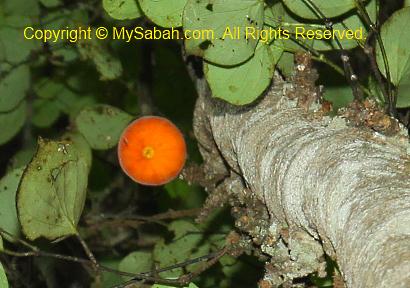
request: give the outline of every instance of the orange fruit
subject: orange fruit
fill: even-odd
[[[134,121],[127,126],[120,138],[118,146],[118,155],[120,166],[127,175],[136,182],[141,184],[154,186],[166,184],[176,178],[184,166],[187,154],[185,141],[183,136],[179,129],[171,122],[165,118],[156,116],[145,116]]]

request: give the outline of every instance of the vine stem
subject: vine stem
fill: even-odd
[[[179,210],[170,210],[166,212],[161,213],[150,216],[134,215],[121,215],[103,214],[96,216],[92,216],[88,219],[86,219],[86,223],[89,225],[88,228],[94,229],[99,227],[101,225],[111,225],[116,227],[129,226],[134,227],[146,223],[154,223],[159,225],[166,226],[165,220],[170,220],[182,218],[187,217],[192,217],[196,216],[200,213],[201,209],[199,208],[191,208],[193,209]]]
[[[27,257],[41,257],[50,258],[72,262],[78,263],[95,268],[100,273],[102,271],[134,278],[115,287],[119,288],[123,288],[135,283],[143,281],[147,281],[166,285],[183,286],[191,282],[193,278],[197,276],[216,263],[219,259],[230,251],[229,247],[224,247],[220,250],[195,258],[184,261],[170,266],[141,273],[131,273],[118,270],[102,265],[95,265],[95,258],[85,242],[79,235],[77,235],[78,239],[83,246],[90,259],[85,259],[77,257],[42,251],[37,247],[23,240],[0,228],[0,234],[2,237],[6,236],[21,244],[31,250],[26,252],[18,252],[5,249],[1,250],[0,253],[11,256],[24,258]],[[202,267],[195,271],[184,275],[177,279],[166,279],[152,275],[157,275],[160,273],[202,262],[207,261]]]
[[[225,247],[220,250],[203,256],[185,261],[165,268],[159,269],[152,271],[141,273],[141,275],[153,275],[160,273],[194,264],[200,262],[207,261],[205,264],[193,272],[185,274],[176,279],[166,279],[147,276],[141,277],[139,276],[132,279],[119,285],[112,287],[115,288],[125,288],[130,285],[135,284],[144,280],[156,279],[155,282],[160,284],[167,285],[178,286],[178,287],[187,285],[195,278],[215,264],[217,263],[220,258],[228,253],[229,249]]]
[[[371,30],[376,36],[377,43],[379,46],[382,54],[383,64],[385,68],[387,81],[387,92],[386,90],[375,59],[374,48],[370,47],[369,46],[365,47],[365,53],[368,57],[371,63],[371,65],[380,88],[381,89],[386,101],[388,104],[388,110],[391,116],[396,116],[396,112],[395,108],[397,99],[394,97],[393,92],[391,80],[391,75],[389,66],[387,56],[386,50],[380,34],[375,23],[374,24],[361,1],[355,0],[356,7],[366,23]]]
[[[96,271],[100,270],[98,269],[99,265],[94,255],[91,250],[88,246],[86,242],[84,240],[80,235],[79,233],[75,233],[77,234],[75,235],[78,240],[83,248],[87,256],[91,261],[93,265],[94,270]]]
[[[359,85],[358,78],[354,71],[350,62],[350,58],[348,54],[337,37],[333,38],[341,51],[341,55],[340,59],[342,60],[346,78],[352,89],[355,100],[362,100],[363,96],[362,91],[358,89]],[[333,24],[321,11],[317,5],[310,0],[303,0],[309,7],[318,17],[322,19],[327,29],[333,32]]]

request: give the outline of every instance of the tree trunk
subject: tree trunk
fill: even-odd
[[[234,106],[204,95],[199,95],[194,118],[194,128],[205,163],[205,167],[209,177],[226,173],[231,176],[223,182],[225,191],[249,209],[254,209],[247,198],[262,203],[267,213],[253,214],[262,219],[253,219],[248,232],[252,235],[263,252],[271,257],[271,262],[267,267],[264,281],[273,287],[290,279],[304,276],[323,267],[323,251],[336,260],[347,287],[410,287],[410,160],[407,133],[403,130],[395,137],[388,137],[365,128],[349,127],[343,118],[323,116],[297,107],[296,102],[284,96],[289,84],[276,77],[273,86],[258,103],[245,107]],[[212,194],[218,193],[216,188],[208,198],[221,199]],[[265,228],[258,224],[262,220],[269,224]]]

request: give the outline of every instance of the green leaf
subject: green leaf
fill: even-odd
[[[90,106],[95,105],[95,98],[88,96],[80,95],[76,94],[72,91],[66,88],[58,96],[57,102],[61,111],[69,115],[70,119],[74,119],[83,109]]]
[[[346,106],[353,101],[354,97],[350,86],[346,85],[344,86],[330,86],[325,89],[324,98],[325,99],[331,102],[334,109],[335,110],[337,110],[341,108]]]
[[[113,80],[121,76],[123,70],[122,65],[119,59],[111,54],[103,41],[96,39],[91,40],[86,40],[77,42],[77,46],[80,54],[83,60],[90,60],[93,62],[101,76],[101,80]]]
[[[278,63],[277,62],[277,67],[285,77],[291,77],[292,74],[294,70],[294,55],[293,53],[287,52],[285,51],[282,55]]]
[[[410,107],[410,77],[406,77],[406,79],[401,82],[398,88],[397,102],[396,105],[397,107],[402,108],[406,107]]]
[[[93,149],[100,150],[104,150],[112,148],[116,146],[123,131],[126,127],[133,119],[134,117],[115,107],[107,105],[96,105],[82,110],[75,120],[77,127]]]
[[[0,251],[1,253],[4,249],[4,245],[2,236],[0,234]]]
[[[38,1],[14,0],[12,1],[2,1],[0,4],[0,8],[2,5],[2,11],[3,9],[5,15],[17,15],[22,16],[35,17],[39,15],[40,11],[38,3]]]
[[[142,16],[142,12],[137,2],[137,0],[103,0],[103,7],[108,14],[113,18],[119,20],[130,19],[134,19],[139,17]]]
[[[77,132],[66,132],[61,138],[61,140],[66,141],[72,142],[74,146],[78,153],[78,157],[83,160],[87,165],[89,169],[91,168],[92,164],[92,153],[91,148],[89,144],[83,136],[83,135]]]
[[[48,8],[52,8],[58,6],[62,4],[61,0],[40,0],[41,4],[42,4],[46,7]]]
[[[18,133],[25,123],[27,106],[26,101],[22,101],[15,109],[9,112],[3,113],[5,112],[0,112],[0,125],[1,129],[0,138],[0,145],[6,143],[11,139]]]
[[[56,11],[47,11],[46,15],[42,19],[42,29],[59,30],[63,29],[80,27],[80,26],[84,27],[88,26],[88,18],[87,9],[71,9],[71,10],[59,8],[60,9],[53,9]],[[65,62],[69,62],[78,59],[79,54],[76,48],[76,46],[71,43],[62,46],[62,42],[60,41],[55,42],[49,41],[48,44],[53,57],[54,61]]]
[[[390,74],[392,83],[398,87],[397,107],[406,107],[410,106],[410,46],[407,44],[410,43],[410,34],[402,27],[407,27],[410,20],[410,7],[406,7],[395,12],[381,27],[381,37],[386,51]],[[376,48],[376,58],[378,66],[384,76],[387,77],[386,72],[380,47],[379,44]]]
[[[170,198],[174,199],[179,198],[183,199],[189,197],[190,191],[191,193],[193,189],[194,188],[185,181],[181,179],[176,178],[176,179],[164,185],[164,188],[167,192],[170,197]]]
[[[0,227],[11,234],[15,236],[19,236],[20,232],[20,227],[19,222],[17,217],[16,204],[16,192],[18,188],[19,183],[25,167],[21,167],[10,171],[0,180]]]
[[[145,15],[149,18],[156,24],[163,27],[177,27],[182,26],[182,16],[184,8],[188,0],[175,0],[171,1],[167,0],[139,0],[139,3]]]
[[[28,58],[28,57],[32,51],[41,47],[41,43],[36,41],[27,40],[22,37],[24,29],[28,26],[32,26],[29,19],[24,16],[18,16],[15,14],[11,14],[13,15],[2,20],[5,22],[0,24],[0,61],[6,61],[13,64],[19,64]],[[0,19],[1,22],[1,16]]]
[[[2,263],[0,261],[0,287],[3,288],[8,288],[9,286],[6,274],[3,267]]]
[[[236,105],[242,105],[250,103],[262,94],[262,93],[268,86],[272,79],[275,66],[283,51],[279,48],[271,47],[265,44],[260,43],[257,48],[253,57],[245,63],[232,67],[217,66],[209,63],[205,64],[204,68],[205,74],[212,91],[212,95],[215,97],[220,98]]]
[[[54,30],[61,29],[67,29],[67,27],[75,28],[88,23],[88,14],[87,9],[53,9],[56,11],[49,11],[42,19],[41,28],[46,29],[50,29]],[[61,43],[55,43],[51,42],[50,45],[56,45],[61,47]]]
[[[35,82],[34,86],[34,90],[36,94],[39,98],[51,100],[56,99],[61,92],[61,91],[65,89],[65,86],[61,83],[51,80],[53,79],[47,78],[40,78]]]
[[[410,6],[410,0],[405,0],[404,5],[404,7],[406,7]]]
[[[124,282],[122,278],[118,275],[114,273],[102,271],[101,273],[101,277],[100,281],[102,281],[94,284],[96,285],[92,285],[91,288],[111,288]],[[118,270],[118,266],[120,261],[120,259],[98,259],[98,263],[103,266]]]
[[[241,269],[242,271],[243,269],[244,264],[237,259],[236,258],[229,255],[225,255],[219,259],[222,266],[222,271],[228,279],[229,278],[234,278],[236,274],[240,273]]]
[[[153,253],[154,260],[160,264],[160,267],[165,267],[185,261],[187,259],[202,256],[208,253],[210,249],[210,244],[206,241],[204,241],[203,235],[199,229],[193,224],[184,220],[176,220],[169,224],[169,230],[173,231],[175,236],[171,242],[167,243],[162,239],[156,243]],[[181,275],[183,269],[180,268],[161,273],[159,274],[163,277],[177,277]],[[192,271],[199,266],[197,265],[186,266],[188,271]]]
[[[25,171],[17,193],[17,207],[18,215],[23,232],[29,240],[34,240],[40,237],[44,237],[51,240],[71,235],[77,234],[77,224],[81,215],[85,201],[88,175],[88,167],[86,162],[80,156],[72,142],[66,141],[54,141],[44,140],[40,138],[37,152]]]
[[[152,269],[153,263],[152,254],[149,252],[145,252],[137,251],[129,254],[125,257],[123,259],[119,264],[118,269],[125,272],[137,274],[149,271]],[[125,281],[130,280],[131,277],[123,277]]]
[[[309,19],[318,19],[322,18],[316,13],[312,11],[316,11],[308,2],[312,2],[320,11],[325,17],[330,18],[338,16],[343,14],[347,12],[355,7],[355,0],[331,0],[333,1],[325,0],[283,0],[286,6],[296,14],[304,18]]]
[[[22,101],[25,97],[30,85],[30,71],[28,65],[22,65],[10,71],[4,78],[0,78],[1,79],[0,84],[0,112],[4,112],[12,110],[16,108]]]
[[[32,123],[36,126],[40,128],[45,128],[49,127],[55,123],[58,119],[60,115],[59,105],[55,100],[41,99],[35,99],[33,102],[33,110]]]
[[[73,87],[68,84],[59,82],[52,79],[42,78],[35,82],[34,90],[38,98],[39,103],[35,104],[34,119],[36,125],[37,121],[45,123],[52,121],[56,115],[58,110],[68,115],[72,119],[77,116],[80,111],[86,107],[95,104],[95,99],[84,93],[80,94],[80,95],[73,91]],[[54,109],[54,111],[50,112],[50,119],[45,119],[43,118],[45,111],[42,110]],[[38,123],[40,127],[44,126],[46,124]],[[40,113],[40,115],[36,116],[36,112]],[[74,87],[74,89],[79,89],[78,87]],[[47,107],[41,106],[46,105]]]
[[[263,22],[264,5],[263,1],[257,0],[188,0],[183,17],[183,25],[185,31],[190,30],[211,31],[209,36],[204,35],[201,39],[186,39],[185,44],[188,53],[203,57],[207,60],[216,64],[223,65],[235,65],[245,61],[252,56],[259,40],[252,37],[245,38],[245,33],[246,29],[261,29]],[[238,30],[241,37],[236,37]]]

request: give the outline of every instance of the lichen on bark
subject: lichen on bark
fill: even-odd
[[[347,126],[345,119],[338,117],[317,116],[311,111],[297,107],[297,102],[285,96],[290,84],[276,76],[272,87],[257,103],[244,107],[233,106],[205,95],[200,95],[195,109],[194,128],[204,160],[207,174],[228,174],[235,179],[240,178],[244,188],[229,192],[240,198],[249,193],[266,206],[268,212],[265,221],[270,224],[263,232],[264,241],[260,246],[264,252],[274,254],[279,245],[286,244],[290,256],[296,254],[295,249],[302,249],[298,257],[289,257],[286,265],[293,262],[295,269],[309,262],[312,267],[303,271],[289,271],[288,278],[301,277],[323,266],[321,254],[317,250],[317,245],[309,243],[308,238],[320,245],[325,253],[336,260],[348,287],[410,287],[410,163],[408,137],[404,130],[394,137],[388,137],[365,128]],[[266,279],[274,283],[267,270]],[[285,228],[288,234],[288,239],[282,235]],[[302,257],[304,252],[308,257]],[[284,280],[287,275],[281,275]]]

